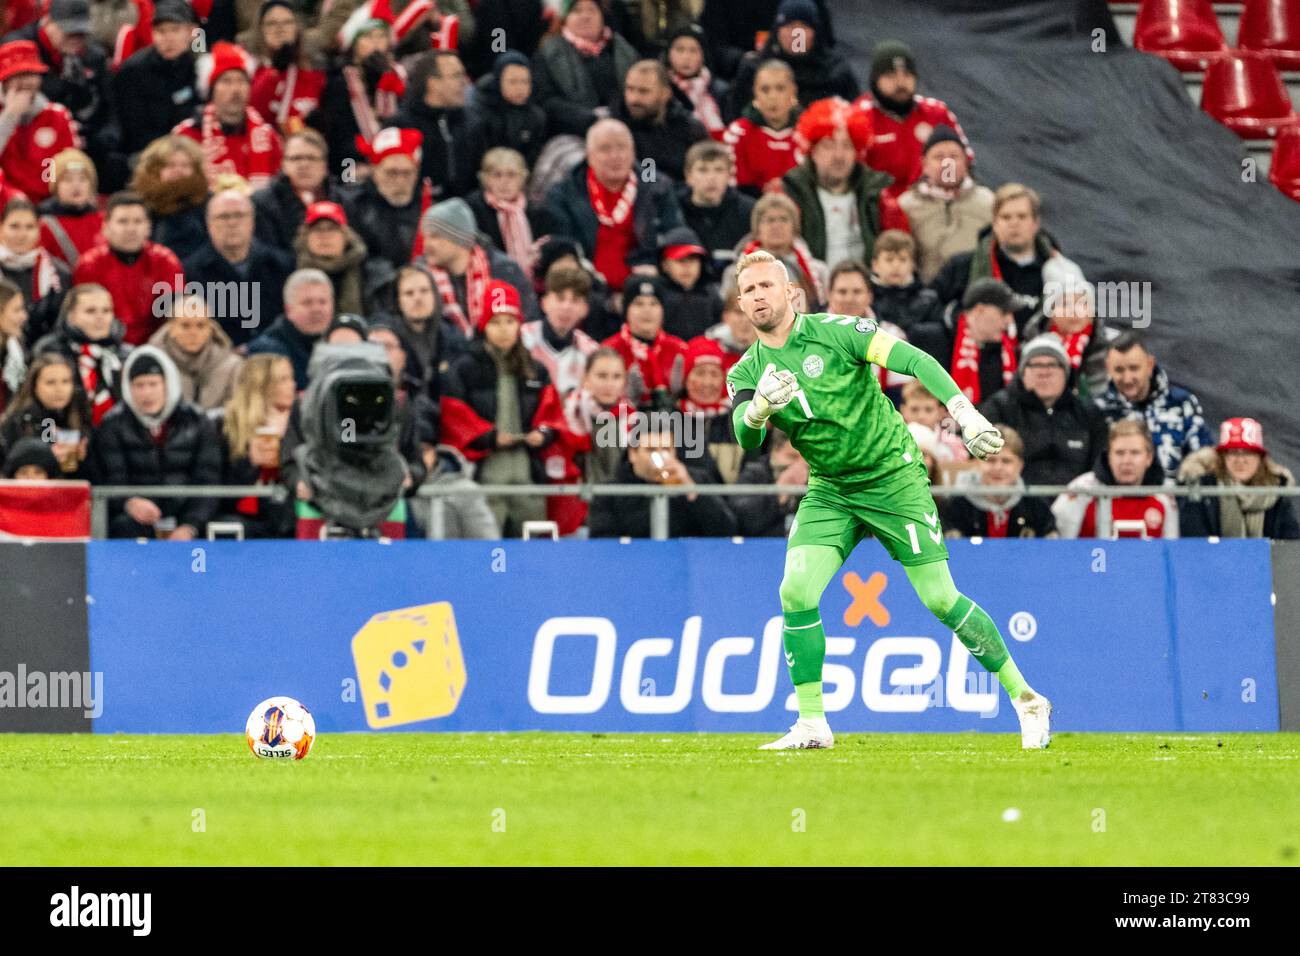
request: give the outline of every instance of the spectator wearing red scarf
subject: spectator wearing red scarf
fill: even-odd
[[[249,105],[253,65],[246,51],[231,43],[217,42],[210,53],[200,58],[197,65],[199,94],[208,101],[195,116],[177,125],[172,133],[194,139],[203,147],[205,172],[210,186],[215,187],[218,176],[233,172],[247,180],[254,191],[266,187],[281,167],[283,146],[275,127]]]
[[[607,105],[622,91],[626,72],[639,58],[634,46],[607,26],[608,0],[562,0],[562,27],[559,35],[541,45],[534,59],[535,101],[543,106],[551,122],[551,134],[583,135],[594,122],[609,115]]]
[[[972,403],[977,404],[1009,385],[1015,376],[1018,365],[1018,344],[1013,312],[1020,300],[1005,283],[992,279],[982,279],[971,284],[963,300],[961,309],[948,308],[941,319],[919,323],[908,332],[910,341],[940,362]]]
[[[1023,335],[1026,341],[1046,332],[1054,333],[1063,342],[1076,378],[1080,398],[1096,398],[1104,393],[1109,382],[1106,366],[1106,355],[1112,342],[1119,334],[1096,315],[1094,290],[1076,263],[1060,254],[1049,259],[1043,266],[1043,307],[1026,322]]]
[[[627,395],[638,407],[653,402],[658,405],[669,405],[673,394],[681,390],[686,342],[663,331],[664,313],[662,283],[658,277],[635,275],[628,278],[623,288],[624,324],[620,330],[601,344],[617,351],[623,359],[628,371]]]

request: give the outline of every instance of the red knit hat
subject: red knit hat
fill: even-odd
[[[32,41],[20,40],[0,45],[0,84],[18,74],[44,74],[49,70],[41,60],[36,43]]]
[[[1235,449],[1251,451],[1266,455],[1261,425],[1257,420],[1247,417],[1239,417],[1225,420],[1220,427],[1220,435],[1217,450],[1221,452]]]
[[[219,41],[212,45],[211,52],[200,57],[196,65],[197,86],[201,96],[205,99],[209,98],[218,79],[223,73],[233,70],[241,71],[251,80],[255,68],[249,53],[238,45],[225,41]]]
[[[423,136],[419,130],[393,127],[386,127],[377,133],[372,142],[367,142],[360,134],[356,138],[356,145],[363,158],[372,165],[376,165],[389,156],[396,154],[407,156],[418,166],[421,161],[421,151]]]
[[[843,129],[848,135],[857,151],[861,154],[868,147],[872,132],[872,125],[868,114],[839,96],[814,101],[800,116],[795,129],[796,146],[800,154],[807,156],[817,143]]]
[[[697,364],[716,364],[720,369],[725,366],[723,349],[717,341],[704,336],[696,336],[689,341],[684,355],[683,374],[683,381],[686,381]]]
[[[483,308],[477,324],[478,330],[482,333],[492,316],[499,314],[512,315],[522,322],[523,315],[520,296],[517,289],[508,282],[494,279],[489,282],[485,291]]]

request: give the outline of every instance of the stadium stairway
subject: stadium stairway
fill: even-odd
[[[1300,466],[1300,324],[1296,320],[1300,294],[1300,206],[1273,188],[1241,139],[1200,110],[1188,95],[1180,73],[1159,58],[1131,50],[1122,40],[1104,0],[918,0],[887,4],[830,0],[839,41],[865,81],[873,43],[894,37],[909,43],[917,55],[921,93],[940,97],[952,107],[976,149],[975,177],[988,186],[1022,180],[1043,195],[1043,223],[1093,282],[1117,283],[1108,289],[1149,292],[1148,313],[1109,320],[1121,328],[1136,324],[1173,380],[1192,388],[1202,399],[1211,425],[1237,414],[1260,418],[1280,461]]]

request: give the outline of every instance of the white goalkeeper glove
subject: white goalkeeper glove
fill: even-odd
[[[792,399],[798,384],[795,374],[786,370],[777,370],[769,368],[762,376],[757,384],[754,397],[747,406],[743,416],[744,422],[752,428],[762,428],[769,417],[784,408]]]
[[[1004,440],[1001,434],[971,403],[965,396],[960,393],[947,404],[948,409],[961,431],[964,443],[971,455],[977,459],[984,460],[1000,451],[1004,444]]]

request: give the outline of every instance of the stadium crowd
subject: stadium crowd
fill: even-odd
[[[802,291],[803,309],[867,317],[936,357],[1008,441],[991,461],[971,463],[941,404],[918,383],[880,369],[880,384],[907,420],[936,483],[956,483],[963,495],[941,501],[948,534],[971,536],[1300,536],[1290,497],[1087,497],[1096,485],[1293,485],[1292,472],[1269,456],[1259,422],[1242,414],[1213,431],[1201,407],[1069,257],[1069,236],[1053,234],[1029,185],[978,182],[975,148],[944,101],[919,92],[924,71],[905,42],[884,39],[873,50],[864,87],[838,48],[826,6],[814,0],[10,0],[0,42],[0,453],[5,479],[83,478],[109,485],[286,484],[291,497],[310,503],[314,489],[293,463],[318,344],[375,341],[387,357],[398,399],[405,494],[427,483],[800,484],[808,467],[779,431],[759,451],[742,451],[732,433],[724,374],[756,337],[738,305],[731,264],[760,246],[782,259]],[[562,534],[648,535],[649,498],[467,497],[450,498],[449,532],[470,538],[519,534],[525,522],[552,519]],[[211,520],[238,521],[249,538],[295,534],[295,508],[269,499],[131,498],[112,503],[111,534],[181,539],[204,535]],[[789,497],[681,495],[670,502],[672,535],[785,535],[798,501]],[[1080,492],[1045,501],[1024,495],[1026,484],[1068,484]]]

